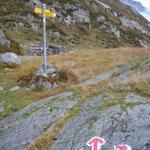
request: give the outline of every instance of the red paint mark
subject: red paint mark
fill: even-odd
[[[115,148],[113,149],[118,150],[131,150],[131,147],[127,145],[117,145],[113,147]]]
[[[92,147],[92,150],[100,150],[101,146],[105,144],[106,143],[104,139],[100,137],[96,137],[98,136],[94,137],[90,140],[87,142],[87,145],[90,147]]]

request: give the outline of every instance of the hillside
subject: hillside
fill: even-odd
[[[56,0],[54,1],[50,0],[52,1],[47,1],[48,7],[53,9],[56,11],[57,17],[54,19],[48,19],[47,26],[47,38],[48,44],[64,45],[70,49],[95,48],[104,47],[102,48],[116,47],[137,46],[141,47],[145,47],[149,46],[150,41],[150,37],[149,35],[150,29],[148,21],[136,12],[129,7],[125,5],[118,0],[106,0],[108,1],[100,0],[85,0],[81,1],[75,0],[66,0],[60,1]],[[42,35],[42,30],[41,17],[34,13],[34,7],[41,7],[42,3],[38,0],[21,0],[23,1],[15,0],[6,0],[4,1],[0,0],[0,5],[1,7],[0,12],[1,16],[0,21],[1,30],[5,33],[5,40],[6,40],[11,42],[10,46],[3,42],[4,41],[1,36],[2,40],[0,43],[3,43],[0,49],[1,52],[6,51],[25,50],[25,52],[33,52],[36,47],[41,47]]]
[[[150,14],[149,9],[143,6],[142,3],[139,2],[134,0],[121,0],[121,2],[122,2],[133,8],[133,10],[135,10],[142,15],[149,21],[150,21]]]

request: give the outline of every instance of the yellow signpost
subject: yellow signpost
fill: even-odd
[[[55,12],[48,9],[46,9],[46,4],[43,4],[43,8],[35,8],[35,10],[34,10],[36,14],[42,14],[43,16],[43,43],[44,57],[44,70],[46,73],[47,67],[47,53],[46,38],[46,17],[52,18],[56,17],[56,13]]]
[[[40,14],[42,14],[42,9],[40,8],[35,8],[34,12],[35,10],[35,13]]]
[[[35,8],[35,13],[38,14],[43,14],[47,17],[51,17],[52,18],[56,17],[56,13],[48,9],[43,10],[42,8]]]

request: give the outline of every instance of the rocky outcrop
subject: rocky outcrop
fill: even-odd
[[[81,9],[75,11],[74,10],[72,14],[73,20],[74,18],[76,22],[81,22],[90,23],[90,21],[89,12],[85,10]]]
[[[121,36],[121,34],[119,28],[118,30],[116,26],[108,22],[105,22],[101,27],[105,29],[107,31],[105,32],[112,33],[119,39]]]
[[[28,145],[32,143],[32,141],[50,127],[52,127],[52,125],[59,117],[63,117],[67,111],[76,105],[78,101],[75,97],[74,101],[72,98],[72,92],[65,92],[54,96],[49,97],[38,102],[39,103],[34,103],[26,107],[18,113],[16,113],[12,116],[7,118],[0,122],[0,149],[5,149],[9,150],[16,149],[27,149]],[[3,110],[2,106],[0,103],[0,112]]]
[[[81,107],[82,111],[79,113],[77,117],[75,117],[68,122],[57,137],[55,138],[57,139],[54,143],[50,149],[53,150],[57,149],[58,150],[64,149],[68,150],[73,149],[73,150],[82,149],[88,150],[89,149],[87,145],[86,144],[88,140],[95,136],[103,137],[107,142],[103,147],[104,150],[112,150],[114,145],[120,144],[124,143],[129,145],[134,149],[139,150],[143,149],[145,150],[149,150],[149,146],[150,130],[148,129],[149,125],[150,118],[149,116],[150,110],[148,109],[150,106],[149,104],[146,104],[136,105],[131,108],[127,108],[126,110],[120,109],[122,108],[118,105],[113,106],[103,110],[99,108],[105,100],[104,96],[99,96],[94,99],[92,99]],[[142,102],[144,102],[143,100],[142,98]]]
[[[11,42],[8,40],[7,39],[3,31],[0,31],[0,45],[7,46],[5,47],[10,47]]]
[[[131,20],[125,17],[120,17],[120,20],[123,26],[127,28],[134,29],[141,31],[142,33],[146,33],[146,32],[138,22]]]

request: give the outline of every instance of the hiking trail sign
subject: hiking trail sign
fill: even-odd
[[[46,19],[47,17],[51,18],[55,18],[56,17],[56,13],[55,12],[50,10],[46,8],[46,4],[43,4],[43,8],[35,8],[35,10],[34,10],[36,14],[42,14],[43,16],[43,44],[44,58],[44,62],[43,60],[44,66],[44,71],[48,70],[47,69],[47,53],[46,38]]]
[[[96,136],[94,137],[87,142],[87,146],[92,148],[90,149],[93,150],[102,150],[102,147],[105,143],[106,145],[106,143],[105,139],[104,139],[100,137]],[[131,147],[125,144],[120,144],[122,145],[116,145],[114,146],[114,150],[131,150]],[[82,148],[81,150],[83,150]]]

